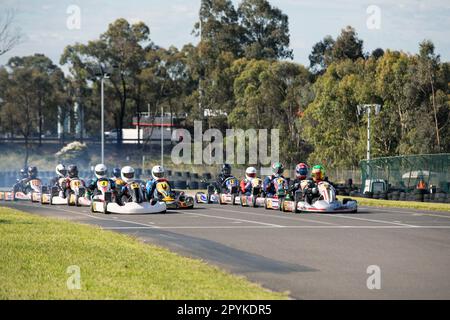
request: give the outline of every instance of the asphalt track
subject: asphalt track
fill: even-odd
[[[174,211],[157,215],[113,215],[91,214],[89,209],[63,206],[44,206],[27,202],[4,203],[0,204],[44,216],[58,217],[76,222],[95,225],[104,229],[125,233],[149,242],[164,246],[183,255],[198,258],[259,283],[267,288],[278,291],[288,291],[293,299],[450,299],[450,213],[391,208],[360,207],[358,214],[289,214],[257,208],[246,208],[228,205],[197,205],[194,210]],[[367,286],[367,268],[372,265],[379,266],[381,273],[381,288],[369,290]]]

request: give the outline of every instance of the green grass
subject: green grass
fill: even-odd
[[[340,196],[339,199],[347,198],[351,198],[358,201],[358,204],[364,206],[387,207],[407,208],[423,210],[442,211],[446,211],[450,212],[450,204],[442,203],[417,202],[411,201],[398,201],[394,200],[372,199],[360,197],[346,197]]]
[[[239,276],[232,275],[201,261],[180,256],[166,249],[152,245],[145,244],[129,236],[102,230],[96,227],[69,222],[53,218],[46,218],[25,213],[7,208],[0,208],[0,299],[287,299],[287,293],[278,293],[269,291]],[[68,289],[66,284],[70,274],[66,273],[70,265],[80,266],[81,289]]]

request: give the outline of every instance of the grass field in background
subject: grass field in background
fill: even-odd
[[[239,276],[232,275],[202,261],[183,257],[163,248],[143,243],[132,237],[91,226],[74,223],[52,218],[45,218],[7,208],[0,207],[0,299],[286,299],[288,294],[271,292]],[[81,289],[68,290],[67,281],[72,274],[67,273],[67,268],[73,265],[78,266],[80,270]]]
[[[359,197],[338,196],[338,199],[351,198],[358,201],[358,205],[367,206],[401,208],[407,208],[423,210],[446,211],[450,212],[450,204],[444,203],[417,202],[413,201],[400,201],[394,200],[374,199]]]

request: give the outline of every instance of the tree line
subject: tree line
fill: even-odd
[[[419,53],[413,55],[401,51],[377,49],[370,53],[364,51],[364,44],[352,27],[344,27],[336,39],[327,36],[313,46],[307,67],[291,61],[293,54],[289,47],[289,29],[288,16],[265,0],[242,0],[236,9],[231,0],[202,0],[197,23],[193,27],[193,33],[199,37],[199,43],[167,48],[160,47],[151,40],[149,27],[142,22],[132,24],[124,19],[115,20],[97,40],[66,46],[58,63],[69,70],[68,74],[43,54],[12,58],[0,70],[0,113],[1,133],[24,136],[25,141],[35,133],[40,138],[45,131],[56,132],[58,120],[70,118],[72,131],[77,121],[73,107],[75,103],[83,110],[85,131],[91,136],[98,136],[100,112],[100,77],[107,72],[109,77],[105,82],[106,128],[119,128],[118,145],[122,142],[121,129],[130,125],[133,116],[149,108],[155,112],[161,108],[175,115],[188,114],[184,125],[189,129],[195,120],[203,120],[207,126],[224,130],[228,128],[280,129],[280,159],[289,163],[304,161],[324,164],[329,167],[354,167],[365,155],[367,117],[357,114],[358,104],[377,103],[383,105],[380,114],[372,117],[372,153],[373,157],[405,154],[450,152],[449,104],[450,63],[441,61],[431,41],[425,40],[419,44]],[[217,113],[215,117],[204,117],[205,108]]]

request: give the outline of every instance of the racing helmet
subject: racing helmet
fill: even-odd
[[[272,164],[272,172],[275,176],[279,176],[284,172],[284,168],[281,162],[276,162]]]
[[[308,166],[304,163],[299,163],[298,165],[297,163],[295,170],[295,174],[298,179],[306,179],[308,175]]]
[[[225,176],[227,177],[231,175],[231,165],[226,163],[222,165],[221,173]]]
[[[116,167],[116,168],[113,169],[112,173],[115,178],[120,178],[121,176],[121,169]]]
[[[320,181],[324,180],[325,173],[325,169],[320,165],[315,165],[312,170],[312,176],[313,180],[317,182]]]
[[[107,174],[107,169],[106,165],[102,164],[97,164],[94,169],[95,173],[95,175],[98,179],[103,178],[105,178]]]
[[[38,171],[36,166],[31,166],[29,167],[28,168],[28,177],[33,178],[37,177]]]
[[[65,177],[67,173],[67,171],[65,165],[61,164],[58,164],[55,169],[55,171],[58,177]]]
[[[69,178],[73,178],[78,177],[78,169],[76,165],[69,165],[68,168],[67,172],[69,177]]]
[[[165,171],[163,167],[158,165],[157,165],[153,167],[151,172],[153,179],[157,180],[163,178],[165,174]]]
[[[121,172],[121,176],[122,180],[126,182],[126,183],[134,179],[135,170],[130,166],[126,166],[122,168]]]
[[[255,178],[256,176],[257,171],[255,167],[248,167],[245,172],[245,175],[247,180],[251,180]]]

